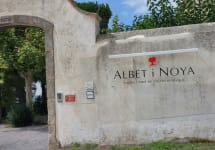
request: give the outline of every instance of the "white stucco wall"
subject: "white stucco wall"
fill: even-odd
[[[97,96],[98,110],[101,133],[105,136],[104,143],[119,144],[140,144],[146,142],[150,142],[161,139],[179,137],[179,138],[192,137],[214,139],[214,121],[215,117],[214,112],[215,105],[214,100],[215,79],[214,78],[214,47],[214,24],[207,24],[203,25],[198,25],[161,29],[149,30],[115,34],[111,40],[99,49],[99,69],[98,86],[99,92]],[[135,57],[110,59],[108,55],[123,54],[162,51],[197,48],[198,52],[160,55],[155,55],[157,60],[155,66],[150,66],[148,59],[154,55]],[[125,71],[125,78],[129,78],[129,71],[141,70],[145,70],[145,77],[142,76],[143,72],[139,71],[139,78],[121,79],[116,72],[119,71],[122,78]],[[169,75],[160,74],[160,68],[165,69],[169,68]],[[174,69],[171,76],[171,68],[177,68],[180,70],[178,76],[176,69]],[[105,40],[99,42],[105,43]],[[154,77],[151,76],[154,71]],[[190,66],[193,70],[189,70]]]
[[[57,138],[61,145],[64,146],[74,143],[126,144],[139,144],[153,141],[165,138],[182,137],[193,137],[206,138],[215,140],[215,105],[214,101],[215,79],[215,59],[213,59],[215,55],[214,47],[215,23],[179,27],[137,31],[122,33],[111,34],[97,37],[98,29],[98,20],[95,16],[83,14],[72,6],[67,0],[0,0],[0,16],[24,15],[40,17],[54,24],[54,41],[55,79],[55,89],[56,93],[62,93],[63,97],[67,95],[76,95],[76,102],[68,102],[58,103],[56,98],[56,124]],[[159,55],[155,55],[156,59],[155,66],[150,66],[148,59],[152,56],[145,56],[122,58],[109,58],[109,55],[149,52],[187,49],[196,48],[197,52],[175,54]],[[86,90],[85,83],[93,80],[95,88],[95,99],[91,100],[86,98]],[[116,74],[117,70],[122,78],[124,70],[126,78],[128,78],[129,71],[140,71],[136,78],[124,79],[120,79]],[[179,75],[171,76],[171,73],[166,77],[163,72],[160,77],[160,68],[164,69],[179,68],[179,74],[176,69],[171,72]],[[147,75],[144,77],[142,70],[146,70]],[[156,74],[152,77],[152,70]]]
[[[66,145],[77,142],[82,143],[119,144],[141,144],[167,138],[181,138],[190,137],[203,138],[215,140],[215,113],[214,92],[215,86],[214,71],[214,49],[215,23],[210,24],[194,25],[179,27],[137,31],[99,36],[96,44],[89,53],[83,54],[79,65],[80,74],[76,76],[75,89],[73,84],[67,92],[61,90],[65,94],[76,94],[77,98],[75,103],[66,103],[58,104],[59,108],[58,114],[61,114],[58,124],[59,137],[62,145]],[[193,48],[198,51],[187,53],[156,55],[156,65],[151,67],[148,59],[152,56],[144,56],[112,59],[109,55],[138,53],[159,51],[162,52],[170,50],[185,51]],[[114,78],[118,69],[122,78],[124,70],[126,78],[128,78],[128,71],[142,70],[146,70],[146,78],[139,74],[140,78],[134,79],[119,79],[118,75],[115,80]],[[86,99],[85,83],[89,81],[94,81],[95,87],[95,100],[90,100]],[[164,69],[169,69],[169,74],[167,77],[163,72],[160,78],[160,68]],[[178,73],[175,68],[179,68],[179,75],[173,76]],[[152,77],[152,68],[154,71],[154,77]],[[173,67],[172,76],[170,71]]]

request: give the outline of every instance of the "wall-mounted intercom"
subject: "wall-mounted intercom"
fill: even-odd
[[[57,102],[59,103],[63,103],[63,94],[61,93],[57,93]]]

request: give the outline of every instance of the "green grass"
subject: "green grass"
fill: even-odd
[[[99,150],[98,145],[94,144],[87,144],[83,145],[77,144],[72,145],[71,147],[64,149],[67,150]]]
[[[71,147],[65,148],[65,150],[215,150],[215,143],[208,141],[203,141],[201,140],[199,141],[194,140],[188,143],[179,143],[172,141],[166,142],[168,141],[163,141],[155,142],[153,143],[140,146],[100,146],[93,144],[87,144],[83,145],[77,144],[72,145]]]

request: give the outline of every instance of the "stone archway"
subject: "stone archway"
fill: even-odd
[[[47,91],[47,95],[48,101],[47,100],[48,109],[48,126],[49,130],[48,134],[49,144],[49,149],[54,149],[58,146],[56,138],[56,120],[55,99],[55,79],[54,58],[54,50],[53,33],[54,25],[51,23],[41,18],[32,16],[16,15],[12,16],[6,16],[0,17],[0,28],[8,27],[21,26],[30,26],[42,28],[45,32],[45,47],[46,71]]]

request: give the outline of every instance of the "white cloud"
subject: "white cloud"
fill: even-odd
[[[143,14],[148,12],[147,5],[147,0],[125,0],[121,3],[128,6],[134,9],[135,10],[134,13],[137,14],[138,13],[139,14]]]
[[[134,9],[134,13],[137,14],[143,14],[148,13],[147,0],[123,0],[122,4],[126,5]],[[174,0],[170,0],[170,1],[174,7],[176,7],[176,3],[174,2],[172,1]]]

